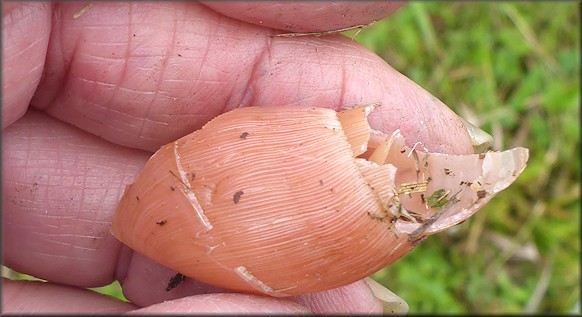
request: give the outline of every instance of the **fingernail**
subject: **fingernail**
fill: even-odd
[[[400,315],[407,314],[409,309],[408,304],[401,298],[377,282],[372,279],[368,277],[364,279],[372,291],[375,297],[381,302],[383,306],[383,310],[384,314],[389,314]]]
[[[493,144],[493,138],[491,135],[477,127],[461,117],[459,117],[464,124],[469,134],[474,151],[474,153],[481,153],[487,151]]]

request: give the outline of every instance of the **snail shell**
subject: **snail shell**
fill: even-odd
[[[233,110],[215,118],[199,130],[161,147],[149,160],[135,182],[128,186],[115,214],[111,229],[113,235],[131,248],[184,275],[212,285],[239,291],[280,296],[288,296],[325,290],[345,285],[370,275],[400,258],[426,236],[463,221],[471,215],[495,194],[509,185],[525,167],[528,149],[518,148],[503,152],[492,152],[481,155],[452,156],[419,151],[407,147],[397,130],[391,137],[371,130],[366,118],[374,106],[352,108],[338,112],[326,108],[283,107],[248,107]],[[427,205],[426,198],[440,188],[449,192],[440,199],[451,201],[447,206]],[[456,169],[454,173],[437,171],[450,162]],[[480,187],[472,188],[463,182],[479,183]]]

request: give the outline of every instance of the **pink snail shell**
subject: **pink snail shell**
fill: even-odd
[[[111,228],[113,235],[131,248],[188,277],[223,288],[282,297],[326,290],[349,284],[372,274],[400,258],[426,237],[466,220],[497,193],[511,184],[526,166],[528,150],[523,148],[469,155],[448,155],[421,151],[422,145],[408,148],[398,130],[387,136],[370,128],[366,118],[375,106],[356,107],[337,112],[327,108],[283,107],[248,107],[233,110],[216,117],[199,130],[161,147],[149,160],[135,182],[128,187],[117,209]],[[444,204],[427,204],[428,198],[440,198]]]

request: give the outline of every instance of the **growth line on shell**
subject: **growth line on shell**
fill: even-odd
[[[263,282],[259,280],[249,271],[248,271],[246,267],[242,266],[237,266],[234,270],[242,279],[254,288],[266,294],[276,297],[283,297],[287,295],[279,291],[275,290]]]
[[[197,198],[191,189],[190,183],[181,163],[180,156],[178,152],[178,143],[176,140],[174,143],[174,154],[177,168],[181,179],[179,179],[185,187],[183,190],[181,187],[181,192],[187,197],[196,213],[206,230],[206,232],[210,231],[213,227],[209,220],[205,215],[201,206]]]

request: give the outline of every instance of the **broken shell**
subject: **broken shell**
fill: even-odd
[[[398,130],[389,136],[370,129],[366,119],[373,106],[346,109],[340,112],[322,108],[284,107],[251,107],[236,109],[215,118],[201,129],[164,146],[151,157],[135,182],[127,188],[114,217],[111,230],[114,236],[133,249],[186,276],[227,289],[279,296],[288,296],[325,290],[345,285],[370,275],[402,257],[427,236],[464,221],[496,194],[511,184],[524,168],[528,157],[528,149],[516,148],[508,151],[456,156],[421,151],[422,145],[408,148]],[[442,189],[435,204],[427,205],[426,198]],[[405,210],[410,217],[398,217],[397,210]],[[474,182],[482,187],[477,192],[471,186]],[[406,190],[398,191],[400,185],[406,186]]]

